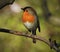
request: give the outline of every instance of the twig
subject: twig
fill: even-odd
[[[45,43],[49,46],[51,46],[49,40],[47,40],[42,37],[36,36],[32,36],[32,34],[30,34],[23,32],[15,31],[7,29],[0,28],[0,32],[10,33],[11,34],[19,36],[25,36],[23,37],[33,38],[31,39],[35,38],[37,40],[41,41]],[[60,52],[60,50],[55,46],[53,42],[51,43],[53,44],[52,48],[56,51]]]

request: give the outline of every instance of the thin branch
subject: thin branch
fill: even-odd
[[[37,40],[41,41],[45,43],[49,46],[51,46],[49,40],[47,40],[42,37],[36,36],[32,36],[32,34],[30,34],[23,32],[15,31],[7,29],[0,28],[0,32],[10,33],[11,34],[19,36],[25,36],[23,37],[33,38],[31,39],[35,38]],[[53,42],[52,41],[53,46],[52,44],[52,48],[56,51],[60,52],[58,48],[55,46]]]

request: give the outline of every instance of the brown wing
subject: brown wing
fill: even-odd
[[[37,26],[37,27],[40,33],[40,25],[37,13],[36,12],[33,8],[31,8],[27,11],[36,18]]]

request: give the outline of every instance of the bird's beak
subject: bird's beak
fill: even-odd
[[[24,11],[24,8],[22,8],[20,9]]]

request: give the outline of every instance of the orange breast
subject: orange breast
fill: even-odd
[[[35,19],[34,16],[33,16],[27,12],[25,11],[23,14],[22,21],[24,22],[29,21],[30,22],[34,22]]]

